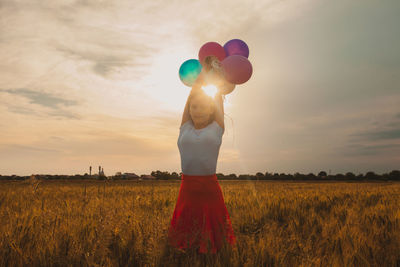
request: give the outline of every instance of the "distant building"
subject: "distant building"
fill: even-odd
[[[151,175],[141,175],[142,180],[156,180],[156,177],[155,177]]]
[[[121,175],[123,177],[121,178],[128,179],[138,179],[139,181],[140,177],[134,173],[125,173]]]

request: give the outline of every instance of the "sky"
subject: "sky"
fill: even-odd
[[[210,1],[136,1],[128,0],[108,1],[76,0],[56,1],[36,0],[18,1],[0,0],[0,175],[63,174],[87,174],[91,165],[95,173],[101,165],[106,175],[113,175],[118,171],[145,174],[158,170],[180,173],[181,169],[177,140],[183,111],[190,89],[180,81],[178,71],[181,64],[188,59],[197,58],[199,49],[204,43],[213,41],[223,45],[231,39],[241,39],[248,44],[253,73],[249,81],[236,87],[225,99],[225,130],[217,164],[217,173],[253,174],[257,172],[286,173],[317,173],[322,170],[333,174],[351,172],[357,174],[372,171],[381,174],[400,168],[400,30],[400,1],[288,0]]]

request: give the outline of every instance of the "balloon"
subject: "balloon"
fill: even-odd
[[[222,61],[226,56],[224,48],[219,44],[215,42],[206,42],[200,49],[198,55],[200,63],[203,64],[206,57],[211,55],[215,56],[220,60],[218,61]]]
[[[184,62],[180,67],[179,72],[179,76],[181,80],[185,85],[190,87],[193,85],[196,80],[202,69],[202,65],[200,64],[199,60],[195,59],[189,59]]]
[[[228,82],[235,84],[242,84],[248,81],[250,78],[252,74],[252,66],[250,62],[246,57],[239,55],[231,55],[224,59],[221,63],[224,72],[225,78]]]
[[[233,39],[224,44],[224,49],[226,53],[226,57],[233,55],[240,55],[245,57],[248,58],[249,54],[249,49],[246,43],[243,41],[239,39]]]

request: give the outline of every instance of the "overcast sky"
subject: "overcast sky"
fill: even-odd
[[[372,171],[383,173],[400,168],[400,1],[327,1],[313,0],[259,1],[135,1],[129,0],[107,1],[48,1],[38,0],[16,1],[0,0],[0,175],[59,174],[85,174],[92,165],[94,173],[101,164],[106,175],[114,175],[116,171],[148,174],[154,170],[181,172],[177,141],[183,109],[190,89],[179,80],[178,69],[185,60],[197,57],[199,48],[206,42],[213,41],[223,44],[236,37],[246,42],[250,50],[249,59],[253,66],[253,75],[247,83],[238,86],[225,99],[225,129],[216,172],[242,174],[259,172],[316,173],[322,170],[338,173],[353,172],[357,174]]]

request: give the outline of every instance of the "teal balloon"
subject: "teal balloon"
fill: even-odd
[[[202,66],[199,60],[195,59],[190,59],[188,60],[187,60],[180,66],[179,73],[180,80],[187,86],[191,87],[194,83],[196,80],[202,69]]]

